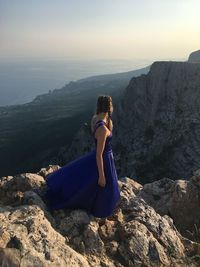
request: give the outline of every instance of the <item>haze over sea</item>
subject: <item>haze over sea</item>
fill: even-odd
[[[67,59],[27,59],[19,58],[17,59],[1,59],[0,64],[0,106],[2,106],[26,103],[32,101],[38,94],[48,93],[49,90],[58,89],[62,87],[69,82],[83,78],[96,75],[107,74],[130,71],[136,69],[144,67],[152,63],[152,60],[148,59],[137,59],[133,60],[125,59],[107,59],[95,60],[93,59],[89,60]]]

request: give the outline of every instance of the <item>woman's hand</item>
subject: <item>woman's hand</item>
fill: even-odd
[[[102,186],[100,187],[105,187],[106,183],[106,179],[104,175],[103,176],[99,176],[98,183],[98,185]]]

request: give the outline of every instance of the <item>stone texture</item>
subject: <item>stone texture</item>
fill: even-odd
[[[120,170],[120,176],[125,175],[134,179],[138,179],[142,184],[165,177],[169,177],[173,179],[185,179],[192,174],[193,171],[199,168],[200,152],[200,109],[199,105],[200,97],[200,64],[196,64],[185,62],[156,62],[152,64],[149,74],[132,79],[126,89],[119,105],[116,111],[115,130],[113,140],[115,145],[114,150],[116,154],[117,163]]]
[[[5,188],[7,192],[18,192],[21,196],[20,200],[16,203],[13,202],[13,197],[9,197],[4,193],[0,209],[0,263],[9,266],[18,266],[22,267],[35,266],[61,266],[65,267],[76,266],[85,266],[98,267],[105,266],[109,267],[156,266],[195,266],[196,262],[192,258],[198,251],[196,243],[187,239],[180,234],[174,224],[172,219],[167,215],[162,216],[144,200],[143,196],[145,187],[127,177],[123,177],[118,181],[120,189],[121,198],[118,206],[111,216],[108,217],[104,224],[100,223],[100,220],[83,210],[79,209],[61,209],[50,212],[46,206],[43,193],[46,187],[45,179],[37,174],[18,175],[16,180],[20,183],[15,186],[15,177],[0,178],[0,190],[1,194]],[[160,196],[169,190],[168,184],[173,185],[177,182],[172,180],[170,184],[167,178],[166,181],[153,186]],[[42,169],[39,173],[47,173],[51,169],[48,165],[47,170]],[[146,185],[149,191],[149,197],[154,191],[149,185]],[[60,166],[54,166],[55,169]],[[193,177],[192,181],[196,181]]]
[[[178,229],[185,235],[189,237],[188,231],[194,231],[196,227],[200,228],[200,171],[199,169],[195,171],[189,180],[177,180],[173,181],[166,178],[150,183],[144,185],[142,190],[140,190],[139,195],[161,215],[165,215],[166,214],[173,218],[175,224]]]
[[[37,174],[44,177],[45,179],[47,176],[47,175],[54,171],[58,170],[60,167],[59,165],[50,165],[46,168],[41,168],[39,172]]]
[[[0,203],[7,204],[17,205],[22,202],[21,201],[24,195],[24,192],[31,190],[37,192],[35,193],[41,194],[45,184],[45,181],[43,177],[35,173],[23,173],[15,176],[11,176],[1,177],[0,180]]]
[[[15,266],[35,266],[39,267],[48,266],[89,266],[89,265],[82,255],[79,254],[75,251],[65,244],[65,238],[53,229],[49,221],[45,218],[44,213],[39,207],[35,205],[30,206],[22,205],[16,208],[6,207],[0,207],[0,233],[4,236],[2,239],[0,255],[2,262],[5,261],[10,262],[14,260],[20,262],[20,265]],[[12,248],[12,250],[8,250],[7,248]],[[12,262],[13,266],[14,262]]]

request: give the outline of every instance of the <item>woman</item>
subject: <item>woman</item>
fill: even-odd
[[[95,144],[95,149],[92,151],[70,162],[47,176],[47,190],[46,195],[47,201],[51,209],[69,208],[78,209],[83,209],[90,213],[96,217],[103,218],[112,215],[117,203],[120,199],[120,192],[118,184],[118,180],[115,166],[111,144],[113,126],[111,116],[113,111],[112,98],[107,95],[100,95],[97,100],[96,114],[93,117],[91,121],[91,128]]]

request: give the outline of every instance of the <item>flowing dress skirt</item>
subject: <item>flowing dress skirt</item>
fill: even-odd
[[[112,215],[114,209],[120,198],[120,193],[117,174],[114,161],[112,149],[108,151],[103,151],[103,157],[104,171],[106,179],[106,183],[105,187],[101,187],[98,183],[99,174],[96,159],[96,148],[94,150],[70,162],[47,176],[47,186],[46,197],[48,205],[52,209],[70,208],[75,209],[83,209],[92,214],[93,216],[101,218]]]

